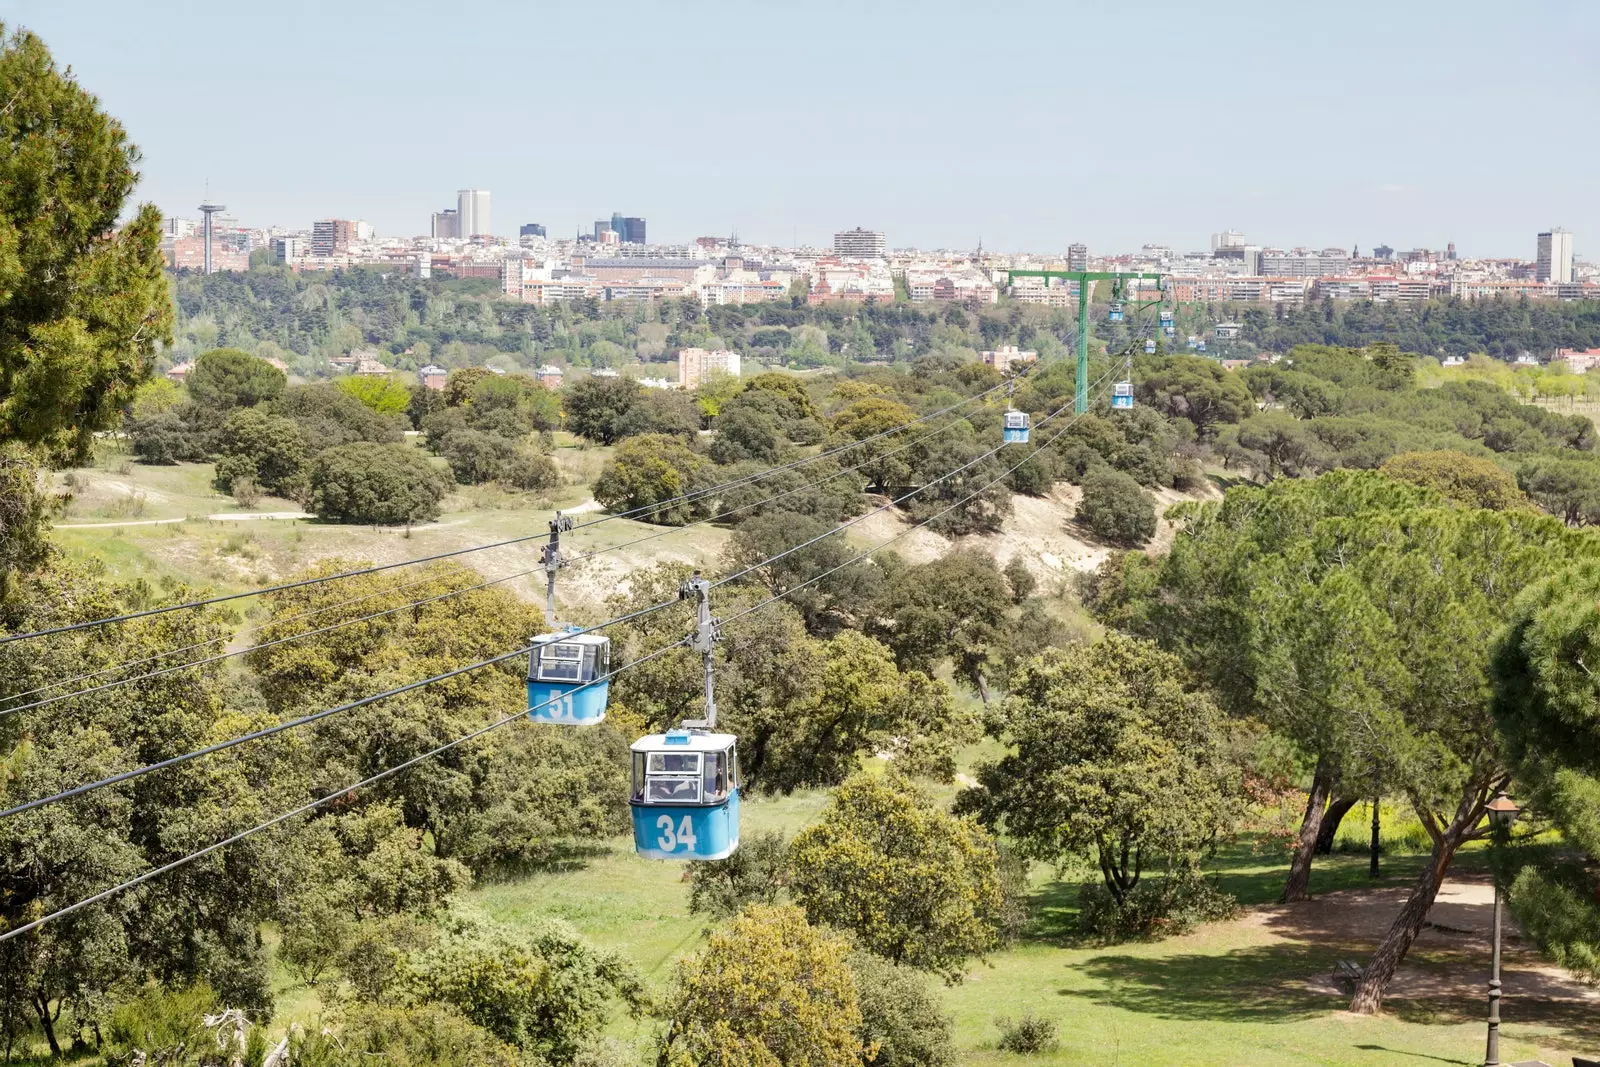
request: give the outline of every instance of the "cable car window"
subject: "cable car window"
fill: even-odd
[[[703,775],[704,793],[707,798],[720,798],[726,795],[728,790],[727,767],[727,755],[724,751],[708,754]]]
[[[540,651],[540,679],[556,681],[581,681],[583,657],[583,646],[572,643],[546,644]]]
[[[685,803],[699,802],[701,796],[701,780],[698,776],[692,777],[668,777],[651,775],[647,780],[646,802]]]
[[[644,753],[636,752],[632,754],[633,760],[632,778],[633,782],[632,796],[634,800],[643,800],[646,777],[646,757]]]
[[[648,756],[648,773],[652,775],[661,774],[696,775],[700,774],[701,754],[692,752],[650,752]]]

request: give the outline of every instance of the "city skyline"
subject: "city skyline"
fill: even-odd
[[[658,243],[733,232],[762,244],[826,246],[832,233],[861,221],[900,246],[1058,250],[1077,240],[1099,249],[1135,249],[1147,241],[1203,249],[1210,233],[1231,226],[1272,244],[1459,247],[1466,256],[1531,256],[1530,235],[1557,225],[1578,236],[1600,232],[1600,206],[1588,189],[1600,150],[1564,118],[1600,103],[1600,10],[1572,2],[1526,5],[1512,18],[1482,3],[1430,9],[1353,2],[1339,12],[1283,11],[1259,20],[1156,5],[1151,31],[1132,36],[1114,13],[1024,3],[995,18],[952,7],[910,21],[888,10],[814,6],[805,18],[753,8],[697,20],[629,3],[607,14],[631,27],[626,42],[572,72],[590,107],[527,119],[521,62],[496,62],[453,21],[367,3],[275,10],[272,18],[219,8],[202,43],[173,45],[174,34],[191,23],[188,6],[162,0],[134,9],[104,0],[17,0],[10,22],[34,29],[125,124],[143,153],[141,196],[178,215],[211,196],[256,225],[304,226],[321,217],[365,218],[385,234],[422,234],[451,189],[493,189],[499,236],[537,220],[554,236],[587,230],[615,204],[648,218]],[[495,40],[553,49],[592,37],[592,17],[575,10],[486,5],[482,15]],[[196,77],[211,62],[233,71],[272,70],[317,39],[351,41],[314,79],[269,79]],[[693,96],[727,78],[769,79],[776,72],[785,89],[732,94],[716,108],[694,108]],[[377,69],[425,75],[429,91],[398,88]],[[660,84],[650,56],[672,57],[672,77]],[[841,39],[829,26],[848,12],[853,33]],[[1554,84],[1534,100],[1516,86]],[[291,141],[294,151],[264,151],[272,139]],[[637,108],[642,97],[685,106]],[[1449,107],[1417,107],[1442,91]],[[1308,92],[1283,92],[1303,76]]]

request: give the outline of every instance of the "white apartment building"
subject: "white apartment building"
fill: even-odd
[[[848,258],[887,258],[886,234],[880,231],[871,231],[858,227],[852,230],[839,232],[834,235],[834,251],[837,256]]]
[[[715,374],[725,374],[737,377],[741,374],[741,357],[739,353],[729,350],[709,350],[698,348],[684,348],[679,351],[678,362],[678,387],[682,389],[694,389]]]
[[[1573,246],[1571,233],[1558,227],[1538,234],[1535,279],[1540,282],[1569,283],[1573,281]]]

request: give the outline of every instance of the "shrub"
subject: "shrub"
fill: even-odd
[[[190,428],[176,411],[167,410],[146,417],[130,420],[128,427],[133,453],[145,464],[168,465],[196,458],[197,447]]]
[[[397,1007],[355,1002],[343,1008],[341,1023],[332,1034],[319,1027],[291,1034],[288,1062],[300,1067],[365,1067],[374,1063],[395,1067],[518,1067],[525,1062],[515,1050],[447,1004],[426,1004]]]
[[[1097,538],[1117,545],[1138,546],[1149,540],[1156,530],[1155,502],[1150,495],[1131,475],[1102,466],[1096,466],[1085,475],[1082,484],[1082,497],[1076,509],[1075,519],[1086,526]]]
[[[476,429],[455,429],[446,434],[440,442],[438,452],[448,462],[456,480],[460,484],[477,485],[495,479],[505,465],[513,459],[516,451],[515,443],[506,437]]]
[[[951,1018],[942,1012],[938,999],[930,990],[928,980],[915,971],[895,965],[863,951],[852,952],[849,962],[855,981],[862,1018],[861,1039],[864,1046],[878,1045],[878,1054],[871,1062],[874,1067],[954,1067],[957,1061]]]
[[[238,505],[245,508],[253,508],[259,503],[262,494],[254,479],[248,476],[237,476],[232,481],[232,497]]]
[[[1013,601],[1018,604],[1028,599],[1037,587],[1037,579],[1020,557],[1015,557],[1004,567],[1002,572],[1010,588]]]
[[[1179,868],[1163,879],[1140,882],[1120,904],[1102,884],[1094,882],[1084,884],[1079,893],[1080,912],[1078,920],[1080,932],[1095,940],[1107,944],[1140,939],[1152,939],[1183,933],[1200,923],[1230,918],[1237,913],[1237,901],[1191,869]]]
[[[448,481],[426,458],[409,446],[357,443],[328,449],[317,457],[310,472],[311,510],[321,518],[335,522],[399,525],[431,520],[439,514],[439,504],[450,488]]]
[[[1056,1024],[1052,1021],[1034,1016],[1026,1011],[1016,1020],[1003,1016],[995,1018],[995,1024],[1001,1034],[998,1046],[1000,1050],[1025,1055],[1034,1055],[1056,1051],[1059,1047]]]
[[[734,853],[726,859],[696,864],[690,868],[690,911],[718,918],[732,917],[752,904],[772,905],[777,903],[785,883],[786,848],[781,832],[771,831],[747,836]]]
[[[531,447],[524,446],[518,448],[512,457],[503,464],[497,475],[498,480],[508,487],[522,491],[537,492],[553,489],[561,483],[560,469],[551,457]]]

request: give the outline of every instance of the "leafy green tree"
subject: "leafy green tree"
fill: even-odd
[[[874,1067],[955,1067],[958,1061],[953,1032],[953,1020],[945,1014],[923,975],[908,967],[898,966],[868,952],[852,952],[849,961],[855,981],[863,1021],[860,1036],[864,1048],[877,1050],[870,1062]]]
[[[160,212],[152,205],[141,205],[120,231],[116,224],[137,182],[140,156],[119,122],[101,110],[97,100],[56,64],[42,40],[25,29],[8,33],[0,26],[0,140],[8,149],[0,158],[0,443],[15,441],[80,461],[88,457],[95,432],[114,428],[136,385],[148,374],[156,347],[171,340],[173,314],[160,255]]]
[[[911,424],[917,416],[908,406],[887,398],[869,396],[853,402],[833,417],[829,430],[842,441],[863,441]],[[850,451],[851,465],[861,464],[871,488],[880,492],[909,483],[911,476],[911,459],[897,434]]]
[[[501,465],[496,477],[504,485],[521,491],[539,492],[553,489],[561,484],[560,468],[550,456],[530,446],[524,445],[518,447],[513,455]]]
[[[1076,508],[1074,519],[1088,528],[1096,537],[1114,544],[1135,547],[1149,540],[1156,531],[1156,517],[1153,497],[1134,479],[1120,471],[1100,466],[1090,470],[1083,480],[1081,498]]]
[[[711,502],[703,496],[689,501],[674,500],[696,489],[709,486],[715,480],[710,462],[676,438],[656,433],[627,438],[619,445],[593,485],[596,500],[609,511],[617,512],[647,509],[640,517],[644,521],[667,525],[680,525],[705,516]]]
[[[752,460],[771,465],[778,461],[784,442],[778,427],[772,418],[762,412],[741,406],[730,408],[715,421],[716,436],[710,448],[711,459],[723,464]]]
[[[567,427],[573,432],[600,444],[614,444],[621,436],[621,420],[640,398],[644,390],[637,382],[628,377],[582,377],[566,389],[563,399]]]
[[[1229,372],[1214,360],[1184,355],[1170,355],[1151,360],[1140,360],[1136,368],[1136,395],[1140,402],[1171,418],[1189,420],[1202,440],[1211,437],[1219,424],[1238,422],[1255,409],[1253,399],[1240,377]]]
[[[1014,556],[1003,569],[1002,573],[1011,591],[1011,596],[1014,603],[1021,604],[1029,598],[1037,587],[1038,582],[1031,570],[1020,556]]]
[[[493,372],[486,366],[468,366],[453,368],[447,376],[445,388],[443,392],[446,403],[451,407],[464,407],[468,405],[478,385],[494,376]]]
[[[701,422],[699,408],[689,396],[676,390],[646,389],[627,410],[614,421],[613,428],[619,439],[635,436],[657,434],[674,436],[691,444],[698,435]]]
[[[812,922],[850,930],[862,946],[892,962],[929,970],[951,981],[959,980],[966,960],[996,947],[1003,901],[995,842],[974,820],[955,817],[937,808],[927,794],[901,777],[860,773],[837,788],[820,820],[796,836],[789,849],[790,893]]]
[[[1600,463],[1589,457],[1533,456],[1519,468],[1517,480],[1523,491],[1546,511],[1560,518],[1569,526],[1592,525],[1600,521]]]
[[[466,405],[468,423],[476,428],[488,430],[510,437],[518,437],[533,431],[550,431],[559,424],[560,402],[556,394],[540,385],[535,379],[523,373],[484,377],[473,386]]]
[[[1512,764],[1521,798],[1533,815],[1548,818],[1560,831],[1561,844],[1532,842],[1510,850],[1498,873],[1510,883],[1509,900],[1523,930],[1560,964],[1589,981],[1600,977],[1600,883],[1590,859],[1600,853],[1600,687],[1584,664],[1597,657],[1600,635],[1594,605],[1600,593],[1600,565],[1587,560],[1529,589],[1498,639],[1493,661],[1495,688],[1493,712]]]
[[[387,375],[351,375],[337,380],[336,385],[343,392],[353,397],[370,409],[382,415],[390,415],[406,412],[411,404],[412,397],[411,390],[394,377]]]
[[[925,564],[906,567],[889,577],[875,618],[867,628],[893,651],[901,668],[931,673],[940,661],[948,658],[961,676],[987,703],[989,656],[1002,640],[1011,593],[992,557],[979,551],[958,549]]]
[[[14,444],[0,445],[0,626],[6,626],[5,611],[20,576],[37,570],[50,559],[52,551],[47,534],[47,518],[54,502],[42,485],[38,466],[31,454],[22,445]]]
[[[251,407],[283,395],[287,382],[285,374],[264,360],[238,349],[222,348],[204,353],[196,359],[194,367],[185,380],[185,388],[196,404],[213,411],[224,412],[237,407]]]
[[[1437,450],[1426,452],[1409,452],[1392,456],[1381,466],[1382,473],[1395,480],[1429,488],[1468,507],[1504,510],[1528,506],[1527,498],[1518,487],[1515,475],[1491,460],[1451,450]]]
[[[689,908],[691,912],[706,914],[715,918],[728,918],[736,915],[752,904],[771,905],[777,904],[787,882],[787,850],[781,832],[767,831],[742,837],[739,848],[727,859],[693,864],[688,871],[691,885]]]
[[[311,496],[311,510],[324,520],[347,523],[400,525],[432,520],[438,516],[440,502],[449,490],[448,480],[416,450],[407,446],[362,443],[331,447],[317,456],[311,467],[308,479]]]
[[[784,399],[792,408],[791,418],[819,418],[819,412],[801,380],[795,376],[774,371],[769,371],[751,378],[745,385],[743,393],[770,392]]]
[[[394,415],[382,415],[340,390],[333,382],[324,382],[290,387],[270,405],[272,412],[294,420],[301,428],[308,451],[314,454],[332,447],[360,442],[399,443],[403,440],[404,419]]]
[[[882,571],[867,560],[851,562],[859,553],[841,538],[824,536],[837,525],[831,521],[780,510],[747,519],[736,528],[724,551],[724,560],[733,572],[750,571],[745,580],[758,582],[773,595],[784,595],[804,616],[808,630],[815,634],[827,635],[862,619],[880,591]]]
[[[661,1042],[659,1067],[699,1067],[710,1062],[726,1067],[776,1067],[805,1064],[809,1067],[859,1067],[866,1051],[861,1042],[862,1019],[855,982],[848,962],[849,944],[844,938],[810,926],[799,908],[752,906],[726,929],[712,933],[706,948],[680,964],[666,1010],[670,1022]]]
[[[229,413],[220,440],[220,457],[215,467],[213,483],[220,491],[231,492],[236,479],[247,477],[263,490],[278,496],[294,497],[304,488],[302,473],[308,460],[303,436],[298,425],[291,419],[268,414],[260,408],[238,408]]]
[[[1234,784],[1222,755],[1224,722],[1210,698],[1188,686],[1181,661],[1146,642],[1109,632],[1099,643],[1048,651],[1018,672],[1012,693],[991,723],[991,732],[1014,752],[978,769],[979,788],[963,794],[961,808],[979,813],[987,824],[1003,829],[1029,856],[1054,861],[1083,854],[1095,860],[1105,889],[1120,905],[1134,892],[1147,869],[1162,867],[1170,874],[1196,865],[1202,853],[1232,824]]]
[[[170,465],[185,461],[198,461],[206,459],[204,448],[190,427],[176,411],[165,411],[129,421],[128,430],[133,453],[142,462],[154,465]]]
[[[517,447],[514,441],[500,435],[470,428],[462,428],[449,432],[438,445],[438,452],[448,462],[457,482],[466,485],[478,485],[496,479],[517,454]]]

